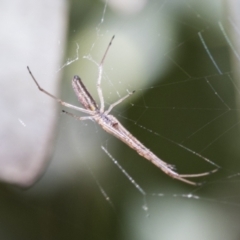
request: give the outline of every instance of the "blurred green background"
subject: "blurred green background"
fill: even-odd
[[[123,96],[129,91],[136,90],[134,95],[115,108],[112,112],[128,130],[164,161],[176,166],[177,172],[187,174],[204,172],[219,168],[218,172],[198,181],[206,182],[200,187],[191,186],[172,179],[118,140],[104,132],[101,128],[91,121],[80,122],[61,113],[62,106],[53,105],[53,99],[48,99],[51,105],[43,103],[36,104],[34,95],[44,99],[48,97],[38,91],[27,74],[22,81],[29,81],[32,88],[33,96],[30,100],[35,109],[31,116],[37,115],[45,121],[49,121],[46,114],[38,112],[49,108],[54,116],[49,130],[39,135],[44,127],[37,125],[39,132],[34,133],[36,138],[44,138],[42,145],[32,144],[46,154],[40,157],[43,163],[35,184],[22,184],[5,180],[1,183],[0,190],[0,239],[7,239],[149,239],[239,239],[240,234],[239,225],[239,147],[238,90],[237,73],[237,48],[230,48],[224,31],[220,27],[222,23],[228,37],[234,39],[234,17],[231,4],[225,4],[220,1],[133,1],[129,3],[121,1],[75,1],[61,2],[62,14],[59,24],[66,32],[62,34],[64,40],[55,43],[59,55],[51,75],[62,79],[61,85],[57,80],[50,79],[55,85],[55,94],[65,101],[78,105],[77,99],[72,90],[70,82],[74,75],[80,75],[92,95],[97,99],[96,82],[98,74],[98,65],[112,36],[117,35],[105,60],[102,86],[106,107]],[[50,60],[49,53],[42,50],[43,66],[38,66],[38,54],[30,64],[34,66],[32,70],[41,85]],[[39,16],[43,19],[60,9],[46,5]],[[131,177],[127,178],[102,149],[103,146]],[[31,150],[25,135],[17,141],[25,143],[22,152]],[[11,96],[19,101],[29,93],[26,89],[23,96]],[[25,157],[31,162],[36,156],[32,147],[32,155]],[[39,31],[21,37],[28,40]],[[49,42],[52,35],[46,34],[45,41]],[[34,47],[39,48],[45,42],[38,42]],[[32,130],[27,125],[23,133]],[[22,163],[22,169],[27,168],[27,163]],[[27,9],[32,9],[26,0]],[[81,116],[81,113],[67,110]],[[35,122],[33,116],[28,122]],[[17,185],[25,185],[24,189]],[[61,90],[57,93],[58,85]],[[48,24],[42,26],[47,29]]]

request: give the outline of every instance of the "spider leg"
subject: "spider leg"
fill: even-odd
[[[197,183],[189,180],[185,178],[190,178],[201,177],[209,175],[216,172],[219,169],[215,169],[211,171],[198,174],[179,174],[173,171],[168,169],[166,170],[167,169],[162,169],[165,173],[173,178],[189,184],[194,185],[201,185],[201,183]]]
[[[218,171],[218,169],[213,169],[215,170],[210,170],[212,171],[196,174],[179,174],[179,176],[185,178],[189,178],[200,177],[209,175]]]
[[[92,111],[88,110],[87,110],[83,108],[78,107],[63,101],[60,99],[56,97],[42,88],[39,84],[36,79],[33,75],[32,72],[31,72],[29,67],[27,67],[29,73],[32,78],[40,91],[44,93],[50,97],[54,99],[62,105],[69,108],[82,112],[92,115],[93,114]]]
[[[100,112],[104,112],[104,99],[101,87],[102,75],[103,69],[103,65],[109,49],[112,43],[115,36],[113,36],[110,41],[106,50],[100,63],[98,70],[97,89],[97,90],[100,102]]]
[[[110,112],[114,107],[122,102],[134,93],[136,91],[131,91],[133,92],[130,92],[125,96],[121,98],[117,101],[109,106],[108,110],[105,112],[105,114],[109,114]]]
[[[80,117],[68,112],[64,110],[62,110],[62,112],[78,120],[92,120],[93,119],[92,116],[86,116]]]

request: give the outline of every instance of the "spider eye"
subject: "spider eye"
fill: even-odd
[[[74,81],[81,81],[80,77],[77,75],[76,74],[73,78]]]

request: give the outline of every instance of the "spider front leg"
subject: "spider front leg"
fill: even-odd
[[[82,112],[89,114],[93,113],[92,112],[92,111],[78,107],[63,101],[50,93],[41,87],[34,76],[30,70],[30,69],[31,68],[27,67],[29,73],[39,90],[44,93],[50,97],[54,99],[62,105],[69,108]]]
[[[100,112],[103,113],[104,111],[104,99],[101,87],[102,76],[103,70],[103,65],[109,49],[115,37],[114,35],[111,39],[105,52],[99,66],[98,76],[97,85],[97,89],[100,102]],[[109,106],[108,110],[104,113],[106,114],[109,114],[112,109],[117,105],[127,98],[136,91],[131,91],[133,92],[130,92],[125,96]]]
[[[115,36],[114,35],[111,39],[105,52],[99,66],[98,76],[97,85],[97,90],[100,102],[100,112],[104,112],[104,99],[101,87],[102,76],[103,70],[103,65],[109,49],[112,43]]]

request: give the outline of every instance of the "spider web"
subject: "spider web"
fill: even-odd
[[[84,83],[95,99],[98,99],[96,88],[98,65],[113,34],[117,35],[105,61],[102,86],[106,107],[131,91],[136,90],[135,94],[116,107],[112,112],[132,134],[163,160],[176,166],[177,172],[186,174],[207,172],[218,168],[218,172],[203,178],[198,178],[195,182],[202,182],[202,186],[190,186],[172,179],[118,140],[102,131],[95,123],[88,121],[79,122],[65,115],[61,115],[56,151],[51,165],[40,186],[50,182],[59,192],[58,196],[63,197],[66,205],[60,205],[62,214],[56,214],[58,221],[63,222],[65,232],[81,238],[94,238],[145,239],[187,239],[236,239],[239,234],[238,226],[240,205],[239,200],[239,124],[237,99],[240,93],[236,76],[230,63],[230,56],[239,64],[239,55],[227,29],[230,25],[234,32],[239,35],[239,31],[232,18],[221,15],[221,4],[217,1],[196,4],[192,1],[151,1],[142,6],[137,12],[117,12],[112,2],[101,4],[87,16],[83,14],[76,18],[78,7],[73,7],[68,51],[66,60],[60,70],[64,70],[64,79],[71,79],[73,75],[80,74]],[[63,84],[63,98],[68,102],[78,104],[67,80]],[[84,229],[89,227],[92,220],[92,227],[90,231]],[[64,192],[59,190],[65,184]],[[67,210],[70,216],[66,218]]]

